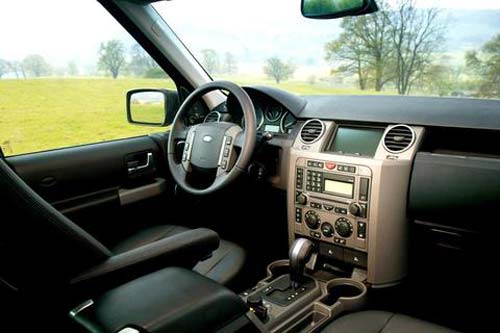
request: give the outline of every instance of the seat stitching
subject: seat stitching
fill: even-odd
[[[378,333],[382,333],[387,326],[388,324],[393,318],[393,317],[397,314],[393,313],[392,314],[387,320],[382,327],[378,332]]]

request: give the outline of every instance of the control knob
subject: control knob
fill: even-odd
[[[349,205],[349,213],[353,215],[354,216],[361,216],[363,210],[359,203],[353,202]]]
[[[307,203],[307,196],[303,194],[298,194],[296,198],[296,202],[301,205],[306,205]]]
[[[321,226],[321,230],[323,235],[326,237],[330,237],[334,234],[334,230],[333,226],[329,223],[328,222],[324,222]]]
[[[342,237],[347,238],[351,236],[353,229],[353,227],[351,223],[348,219],[344,218],[340,218],[336,220],[335,225],[335,231]]]
[[[307,225],[309,228],[314,230],[318,228],[320,224],[320,219],[318,215],[315,211],[310,210],[306,212],[305,217],[305,221]]]

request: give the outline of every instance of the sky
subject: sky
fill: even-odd
[[[275,54],[285,57],[299,58],[301,62],[319,63],[323,61],[323,43],[339,34],[338,21],[307,20],[300,16],[300,0],[175,0],[156,3],[155,7],[185,42],[197,54],[202,48],[213,47],[223,52],[230,51],[249,61]],[[129,46],[133,42],[124,29],[107,12],[96,0],[24,0],[20,1],[0,1],[0,59],[20,60],[29,54],[41,54],[54,66],[66,66],[69,61],[75,61],[83,67],[94,67],[100,42],[115,38],[125,41]],[[500,9],[500,0],[418,0],[419,6],[438,6],[443,8],[466,9]]]

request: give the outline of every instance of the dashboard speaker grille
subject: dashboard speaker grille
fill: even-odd
[[[302,141],[303,142],[309,144],[313,143],[320,139],[324,132],[325,128],[324,123],[320,120],[316,119],[312,119],[312,120],[307,121],[303,126],[301,130],[300,137]]]
[[[221,117],[221,114],[217,111],[212,111],[207,114],[204,120],[205,123],[214,122],[219,122]]]
[[[415,140],[415,133],[412,128],[406,125],[396,125],[391,128],[387,132],[384,137],[383,143],[386,150],[392,153],[400,153],[405,151],[409,149],[413,144]]]

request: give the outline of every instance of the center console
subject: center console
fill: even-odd
[[[405,125],[375,126],[357,126],[313,119],[304,123],[291,149],[287,191],[289,244],[302,237],[307,238],[314,242],[319,250],[318,259],[319,268],[337,274],[340,270],[348,277],[353,274],[363,277],[365,282],[375,288],[397,284],[406,275],[408,222],[406,217],[407,195],[412,163],[423,133],[423,128]]]
[[[388,287],[398,283],[406,276],[408,222],[406,216],[406,203],[411,166],[423,133],[423,128],[403,125],[392,125],[385,127],[356,126],[315,119],[300,124],[302,127],[290,151],[287,190],[288,234],[290,247],[289,260],[280,260],[269,265],[267,277],[242,295],[263,331],[282,333],[319,331],[321,327],[345,311],[358,311],[366,303],[367,289]]]

